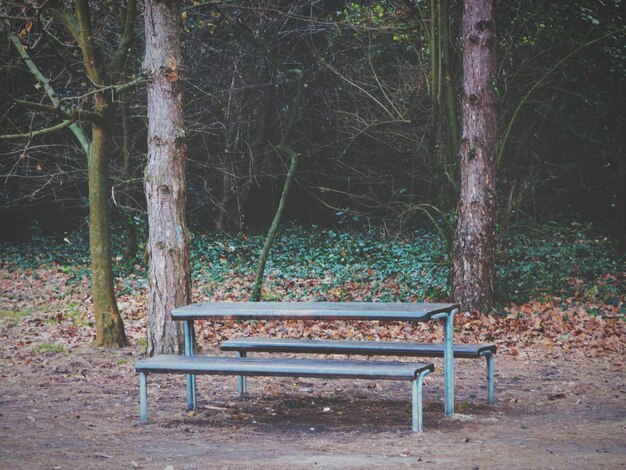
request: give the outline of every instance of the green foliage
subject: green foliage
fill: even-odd
[[[137,344],[142,350],[146,350],[147,348],[147,339],[144,337],[137,339]]]
[[[38,268],[42,266],[58,265],[61,271],[69,275],[68,285],[74,285],[84,278],[90,276],[91,272],[90,266],[89,237],[87,231],[75,231],[64,235],[50,236],[43,235],[36,229],[34,234],[29,242],[21,243],[0,242],[0,256],[6,269],[10,271],[20,271]],[[113,270],[116,277],[124,277],[137,270],[136,259],[124,259],[123,252],[125,244],[122,238],[125,232],[116,226],[112,226],[112,242],[114,266]],[[145,224],[139,224],[140,244],[140,252],[145,248],[146,231]]]
[[[380,1],[369,4],[361,4],[357,2],[351,2],[341,11],[336,13],[332,19],[337,22],[352,26],[357,29],[354,35],[359,36],[358,28],[367,31],[373,31],[372,37],[377,39],[379,35],[388,36],[396,46],[401,45],[408,50],[415,51],[415,46],[423,38],[419,36],[415,21],[400,8],[392,2]],[[378,53],[383,54],[382,50]]]
[[[90,322],[89,321],[80,309],[80,305],[75,303],[71,302],[68,305],[69,309],[66,315],[72,322],[75,326],[80,327],[84,327],[89,326]]]
[[[63,345],[51,343],[43,343],[36,346],[33,350],[34,353],[39,354],[50,352],[52,353],[65,354],[65,348]]]
[[[288,290],[288,299],[303,294],[322,299],[332,292],[341,299],[351,288],[349,284],[369,286],[362,300],[405,301],[413,299],[446,300],[450,297],[448,282],[451,266],[445,241],[438,232],[416,231],[409,236],[401,238],[384,237],[377,231],[348,229],[343,231],[289,225],[280,228],[269,256],[264,286],[269,293],[299,280],[312,280],[310,287]],[[591,225],[567,224],[552,223],[517,228],[501,242],[496,267],[495,290],[500,303],[520,302],[543,295],[574,296],[582,299],[618,305],[624,297],[624,281],[617,276],[624,271],[624,259],[617,256],[613,242],[595,233]],[[264,239],[263,235],[231,237],[223,233],[193,234],[190,255],[193,280],[209,295],[237,287],[224,281],[232,279],[252,279]],[[87,274],[88,253],[87,238],[75,233],[69,242],[49,237],[38,237],[30,244],[0,244],[0,256],[9,270],[31,269],[53,262],[75,279]],[[122,293],[133,293],[145,285],[145,272],[135,267],[125,268],[119,258],[116,269]],[[68,315],[77,326],[85,326],[86,320],[76,305],[70,305]],[[28,315],[30,311],[0,312],[1,317],[19,318]],[[264,300],[283,300],[282,295],[273,293]],[[393,288],[389,287],[389,280],[394,280]]]
[[[7,268],[11,270],[20,270],[33,269],[45,265],[58,264],[64,267],[67,273],[74,273],[73,267],[85,265],[89,263],[89,256],[88,237],[86,233],[74,232],[65,236],[54,237],[41,235],[40,233],[34,235],[29,243],[0,243],[0,253]]]
[[[23,308],[25,309],[11,310],[0,310],[0,320],[6,325],[10,325],[15,326],[19,325],[23,318],[25,318],[31,315],[34,309],[30,308]]]
[[[542,294],[577,296],[587,299],[614,303],[624,296],[624,287],[618,279],[606,275],[611,273],[616,274],[624,272],[624,260],[616,256],[615,245],[605,237],[593,233],[591,226],[584,226],[574,223],[569,226],[552,222],[543,225],[525,228],[519,230],[503,241],[500,257],[496,264],[497,272],[495,288],[500,300],[520,302]]]
[[[444,239],[433,232],[417,231],[409,238],[389,238],[372,231],[344,231],[324,230],[314,227],[306,228],[293,225],[280,230],[270,254],[265,285],[269,292],[273,286],[283,285],[295,279],[316,279],[309,294],[322,297],[332,290],[344,287],[348,283],[371,283],[371,290],[379,300],[402,300],[425,298],[432,300],[444,300],[449,298],[448,278],[451,266]],[[624,296],[623,281],[609,274],[618,274],[624,271],[624,260],[616,255],[614,244],[604,236],[594,233],[593,227],[576,224],[566,225],[553,222],[539,226],[524,227],[512,232],[500,245],[495,284],[496,294],[501,302],[522,302],[534,297],[549,294],[575,296],[617,305]],[[210,285],[232,276],[251,276],[263,242],[263,236],[229,238],[224,235],[195,235],[192,246],[192,267],[194,278],[200,277]],[[397,279],[398,289],[391,292],[382,292],[384,280]]]
[[[373,231],[363,232],[351,231],[345,232],[290,226],[282,229],[277,235],[268,261],[266,287],[271,288],[272,284],[280,284],[295,278],[314,279],[321,281],[312,288],[312,293],[320,296],[349,282],[381,281],[396,278],[400,289],[392,295],[399,300],[406,300],[411,297],[445,298],[448,294],[446,283],[448,264],[443,242],[431,233],[418,232],[410,239],[392,239],[383,237]],[[194,236],[191,260],[194,277],[199,276],[208,281],[222,279],[227,276],[252,274],[263,243],[263,236],[240,238],[229,238],[223,235],[212,235]]]
[[[9,318],[19,320],[28,316],[32,314],[33,308],[24,308],[26,309],[12,310],[0,310],[0,319],[5,318]]]

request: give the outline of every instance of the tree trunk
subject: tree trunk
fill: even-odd
[[[123,97],[121,109],[122,113],[122,127],[123,141],[122,154],[123,158],[122,181],[121,189],[122,191],[122,218],[123,230],[125,234],[124,239],[125,246],[124,251],[124,256],[126,260],[133,260],[137,257],[138,243],[138,237],[137,228],[131,211],[132,201],[131,193],[133,190],[131,182],[132,176],[132,143],[130,122],[129,101],[127,97]]]
[[[430,5],[431,12],[430,23],[430,48],[431,70],[431,84],[430,88],[431,108],[432,125],[429,138],[429,149],[431,157],[437,166],[440,166],[438,139],[439,131],[440,99],[441,69],[439,31],[439,2],[436,0],[431,0]],[[443,182],[439,181],[437,186],[444,187]]]
[[[619,143],[617,148],[621,150],[617,153],[620,155],[618,162],[618,179],[617,202],[616,206],[617,212],[618,244],[619,253],[622,255],[626,255],[626,156],[623,150],[624,134],[620,129],[622,121],[617,125]]]
[[[460,148],[461,186],[458,223],[454,249],[454,273],[453,292],[455,300],[461,303],[466,311],[487,309],[493,301],[493,289],[496,207],[495,180],[495,160],[497,129],[496,124],[495,95],[493,84],[495,69],[495,25],[493,7],[493,0],[464,0],[462,38],[464,54],[463,61],[464,71],[462,105],[462,135]]]
[[[296,94],[290,106],[288,123],[285,131],[277,148],[279,152],[290,157],[291,163],[285,181],[277,209],[268,233],[260,256],[252,291],[250,298],[251,301],[262,301],[262,286],[264,278],[265,267],[271,246],[279,225],[286,202],[290,187],[294,178],[296,170],[298,164],[299,154],[291,148],[291,138],[300,106],[304,84],[304,76],[302,70],[298,69],[291,69],[285,70],[283,66],[279,64],[278,67],[283,69],[288,75],[298,78]]]
[[[96,45],[96,39],[91,24],[91,12],[89,0],[76,0],[73,14],[60,2],[45,2],[47,11],[62,24],[73,37],[81,52],[86,75],[93,85],[94,111],[82,111],[80,118],[92,123],[91,142],[73,117],[54,128],[63,129],[66,123],[79,142],[87,157],[88,162],[90,251],[92,262],[92,285],[96,331],[95,346],[124,346],[128,343],[115,297],[111,255],[111,239],[108,200],[110,187],[109,182],[109,164],[115,101],[105,91],[108,84],[117,82],[133,42],[136,0],[128,0],[124,12],[124,32],[117,51],[112,59],[110,83],[105,81],[104,71],[106,67],[101,52]],[[31,59],[19,36],[12,35],[11,40],[33,75],[42,87],[55,108],[61,108],[61,101],[48,81]]]
[[[109,195],[109,147],[111,140],[111,128],[94,124],[92,128],[92,139],[88,156],[89,202],[89,223],[90,251],[92,263],[92,282],[96,328],[95,346],[111,346],[122,347],[128,344],[124,329],[123,321],[120,315],[115,298],[111,256],[111,236],[110,232],[108,199]],[[101,105],[99,110],[103,116],[107,116],[106,108]],[[102,96],[96,99],[103,100]]]
[[[450,43],[452,41],[449,30],[450,17],[448,0],[442,0],[440,7],[440,24],[439,33],[442,39],[442,54],[443,58],[442,67],[442,75],[445,92],[448,132],[448,155],[450,156],[448,164],[451,168],[447,169],[453,188],[458,189],[456,181],[452,175],[456,174],[456,167],[455,163],[459,145],[456,103],[457,99],[454,85],[452,77],[452,63]]]
[[[148,84],[148,160],[145,175],[145,185],[149,227],[149,251],[148,354],[165,353],[179,353],[183,351],[181,322],[172,322],[170,315],[172,308],[189,304],[191,295],[191,282],[189,260],[189,237],[185,217],[185,168],[187,149],[183,114],[182,87],[182,58],[179,34],[179,1],[146,0],[145,5],[145,43],[144,70],[150,78]]]
[[[271,225],[265,240],[263,248],[260,256],[254,283],[250,299],[252,301],[262,301],[262,287],[265,269],[270,250],[276,233],[278,229],[289,191],[291,185],[294,178],[298,163],[299,154],[288,148],[283,150],[290,155],[291,161],[290,166],[285,181],[277,209]]]

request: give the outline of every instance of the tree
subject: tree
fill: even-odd
[[[145,184],[149,229],[148,249],[150,258],[149,273],[148,326],[148,354],[177,353],[183,351],[182,324],[171,320],[170,312],[173,308],[189,304],[191,295],[191,281],[189,259],[189,237],[185,217],[186,184],[185,173],[187,149],[183,110],[183,70],[179,28],[179,1],[146,0],[145,5],[145,35],[146,47],[143,67],[148,77],[148,160],[145,175]]]
[[[454,249],[454,267],[453,294],[456,301],[461,303],[466,310],[480,310],[489,307],[493,299],[493,289],[496,207],[496,143],[497,135],[494,81],[496,48],[495,24],[493,0],[465,0],[463,7],[462,32],[463,58],[462,115],[462,133],[459,153],[461,174],[459,212]]]
[[[105,51],[97,46],[96,30],[92,26],[92,9],[88,0],[77,0],[72,13],[61,1],[48,1],[37,14],[50,15],[59,22],[77,45],[81,55],[87,81],[91,84],[89,92],[80,96],[59,98],[50,82],[33,61],[18,34],[12,34],[11,39],[19,54],[51,103],[50,105],[18,99],[5,95],[13,103],[22,107],[52,114],[63,122],[44,129],[3,137],[8,140],[25,137],[29,138],[38,133],[42,135],[68,128],[72,131],[87,156],[89,197],[89,234],[92,269],[92,283],[96,329],[95,346],[125,346],[127,342],[122,318],[119,312],[115,296],[111,254],[111,239],[108,202],[110,193],[109,168],[115,107],[115,96],[130,85],[119,83],[134,37],[135,0],[128,0],[126,7],[121,9],[123,32],[112,56],[106,60]],[[91,132],[89,137],[78,123],[88,124]],[[45,37],[51,34],[44,21],[41,26]],[[93,107],[89,111],[83,108],[84,103],[91,103]],[[33,23],[29,21],[25,30],[30,31]]]

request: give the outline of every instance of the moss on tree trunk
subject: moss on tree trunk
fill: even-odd
[[[111,346],[120,347],[128,344],[124,329],[123,321],[120,315],[115,298],[111,254],[111,239],[108,209],[109,185],[109,159],[110,127],[92,125],[92,139],[88,158],[90,243],[90,251],[92,263],[92,277],[96,334],[94,345],[99,346]]]

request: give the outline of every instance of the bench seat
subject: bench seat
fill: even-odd
[[[238,357],[159,355],[135,363],[135,369],[140,375],[140,388],[141,422],[147,422],[147,374],[166,373],[251,376],[279,376],[389,380],[410,380],[412,384],[412,395],[413,415],[412,426],[414,431],[422,431],[422,391],[423,377],[434,370],[433,364],[426,364],[392,361],[359,361],[271,358],[247,358]]]
[[[382,355],[424,357],[444,357],[444,345],[439,343],[388,342],[376,341],[326,340],[281,338],[238,338],[222,342],[220,348],[224,351],[236,351],[241,357],[245,357],[248,352],[289,353],[344,354],[349,355]],[[493,356],[496,351],[496,346],[492,344],[457,344],[453,344],[453,357],[458,358],[476,358],[485,357],[487,362],[487,404],[494,404],[494,379]],[[240,394],[245,393],[245,380],[241,378],[238,384],[238,390]]]
[[[427,357],[444,357],[444,343],[423,343],[399,342],[333,340],[321,340],[278,338],[236,338],[221,343],[220,349],[224,351],[273,352],[298,352],[332,354],[385,355]],[[496,346],[491,344],[457,344],[453,346],[454,358],[475,358],[480,357],[489,352],[493,354],[496,350]]]

